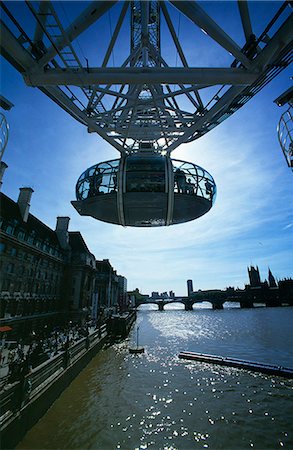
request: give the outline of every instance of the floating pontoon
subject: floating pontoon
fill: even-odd
[[[293,378],[293,369],[274,365],[250,361],[227,357],[199,353],[191,352],[181,352],[178,356],[179,358],[184,359],[214,364],[240,368],[263,373],[267,374],[280,376],[288,378]]]

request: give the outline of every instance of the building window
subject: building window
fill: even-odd
[[[12,256],[16,256],[17,254],[17,249],[14,247],[13,246],[10,250],[10,255]]]
[[[27,277],[26,276],[28,273],[28,268],[26,268],[26,267],[22,265],[22,266],[19,267],[18,271],[21,278]]]
[[[4,253],[6,249],[6,244],[4,243],[0,243],[0,253]]]
[[[19,238],[17,239],[24,240],[25,238],[25,232],[22,230],[20,230],[17,237]]]
[[[13,263],[9,263],[6,268],[6,272],[9,273],[13,273],[14,269],[14,265]]]
[[[14,229],[15,228],[10,225],[8,225],[5,231],[6,231],[7,234],[13,234],[14,230]]]
[[[36,232],[33,230],[28,237],[28,241],[27,242],[31,244],[33,244],[34,240],[35,240]]]

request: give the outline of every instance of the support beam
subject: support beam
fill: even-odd
[[[36,62],[27,50],[25,50],[22,46],[7,27],[4,22],[0,19],[0,52],[18,71],[22,73],[26,71],[30,71],[37,64]]]
[[[129,4],[128,2],[125,2],[122,9],[117,23],[112,37],[105,56],[102,65],[102,67],[106,67],[108,63],[110,56],[112,52],[121,28],[124,19],[128,8]]]
[[[38,21],[36,24],[33,43],[37,43],[43,40],[44,34],[44,30],[46,17],[46,13],[47,13],[49,9],[50,3],[49,1],[42,1],[39,6],[40,24]]]
[[[214,116],[227,107],[227,105],[231,104],[234,98],[242,92],[245,88],[240,86],[236,87],[237,86],[232,86],[217,102],[216,104],[212,106],[210,110],[197,120],[193,126],[189,127],[187,131],[185,131],[184,135],[175,142],[169,146],[168,150],[168,154],[169,154],[182,143],[187,141],[188,137],[192,136],[196,131],[200,130],[203,125],[208,122],[212,120],[213,116]]]
[[[170,32],[177,51],[181,60],[183,66],[187,68],[188,64],[181,46],[178,38],[177,37],[174,27],[164,2],[160,2],[161,8],[163,12],[164,16]],[[194,93],[197,99],[199,105],[202,109],[204,108],[203,103],[197,90],[195,89],[194,88]],[[189,99],[191,96],[191,101],[194,101],[193,100],[192,96],[188,94]],[[197,110],[197,105],[196,108]]]
[[[67,45],[79,36],[82,32],[88,28],[110,9],[118,1],[107,0],[102,1],[93,1],[83,12],[65,31],[65,36],[55,42],[55,45],[50,47],[47,52],[39,61],[39,65],[43,67],[47,64]]]
[[[291,14],[269,41],[266,46],[261,52],[254,60],[252,70],[263,70],[267,65],[272,64],[274,60],[281,52],[287,45],[291,44],[291,53],[292,51],[292,40],[293,18],[292,12]]]
[[[125,84],[173,84],[216,85],[221,84],[246,86],[252,84],[256,79],[258,74],[241,69],[234,68],[150,68],[131,67],[133,68],[112,68],[72,69],[50,69],[44,72],[40,72],[26,73],[24,76],[26,84],[30,86],[63,85],[85,86],[101,84],[114,84],[118,85]]]
[[[284,49],[292,42],[293,15],[292,13],[271,39],[267,45],[262,51],[254,60],[252,70],[263,70],[264,66],[272,63],[277,56]],[[232,103],[234,98],[235,98],[245,90],[245,87],[237,86],[232,86],[217,102],[209,111],[184,133],[184,135],[175,142],[169,146],[168,151],[169,154],[182,143],[187,141],[188,137],[192,136],[197,131],[206,123],[212,121],[213,117]],[[263,74],[260,73],[260,79]]]
[[[247,57],[241,52],[241,48],[227,35],[217,23],[213,21],[207,13],[194,1],[188,0],[189,1],[183,0],[172,1],[170,2],[181,12],[192,21],[192,22],[203,30],[214,40],[221,46],[229,52],[247,68],[250,68],[251,63]]]
[[[238,0],[238,6],[241,18],[244,33],[246,41],[247,42],[253,33],[250,19],[248,6],[247,1],[248,0]]]

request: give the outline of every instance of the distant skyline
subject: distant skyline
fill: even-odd
[[[3,181],[2,192],[17,201],[19,187],[29,186],[34,189],[30,212],[55,230],[56,216],[70,216],[69,231],[81,231],[89,249],[97,259],[108,258],[118,273],[128,278],[128,291],[137,288],[143,293],[160,292],[172,290],[178,295],[186,295],[186,279],[193,279],[193,289],[224,289],[228,286],[243,288],[248,281],[247,266],[252,265],[259,267],[262,280],[267,279],[269,266],[276,279],[293,276],[293,205],[292,198],[293,174],[287,166],[278,141],[276,128],[281,115],[287,107],[278,108],[272,101],[289,87],[291,72],[287,69],[235,114],[200,139],[189,144],[184,144],[172,153],[173,158],[190,161],[208,170],[216,181],[218,192],[215,204],[211,211],[199,219],[185,224],[156,228],[126,228],[100,222],[88,217],[80,217],[70,203],[75,197],[75,184],[81,173],[95,163],[119,157],[119,153],[96,134],[88,134],[86,128],[77,122],[37,89],[27,87],[19,73],[1,57],[1,93],[16,106],[4,113],[10,126],[9,140],[3,159],[8,165]]]

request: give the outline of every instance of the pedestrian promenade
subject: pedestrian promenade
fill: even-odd
[[[26,361],[31,359],[32,352],[29,350],[22,363],[21,369],[14,378],[15,374],[10,372],[6,383],[1,386],[0,393],[1,410],[0,418],[1,445],[5,448],[14,448],[26,431],[32,427],[79,373],[97,353],[102,347],[106,341],[108,335],[107,326],[108,325],[104,324],[100,327],[92,326],[88,328],[88,333],[79,339],[73,340],[69,343],[69,335],[67,334],[64,347],[54,351],[53,356],[48,358],[40,364],[36,363],[27,373],[25,369],[27,368]]]
[[[62,352],[81,339],[92,334],[99,328],[92,321],[83,326],[71,324],[67,325],[64,329],[59,328],[52,331],[46,335],[38,336],[33,333],[30,338],[30,344],[24,344],[20,341],[6,341],[1,351],[0,378],[0,390],[18,379],[22,371],[25,370],[26,374],[32,369]]]

